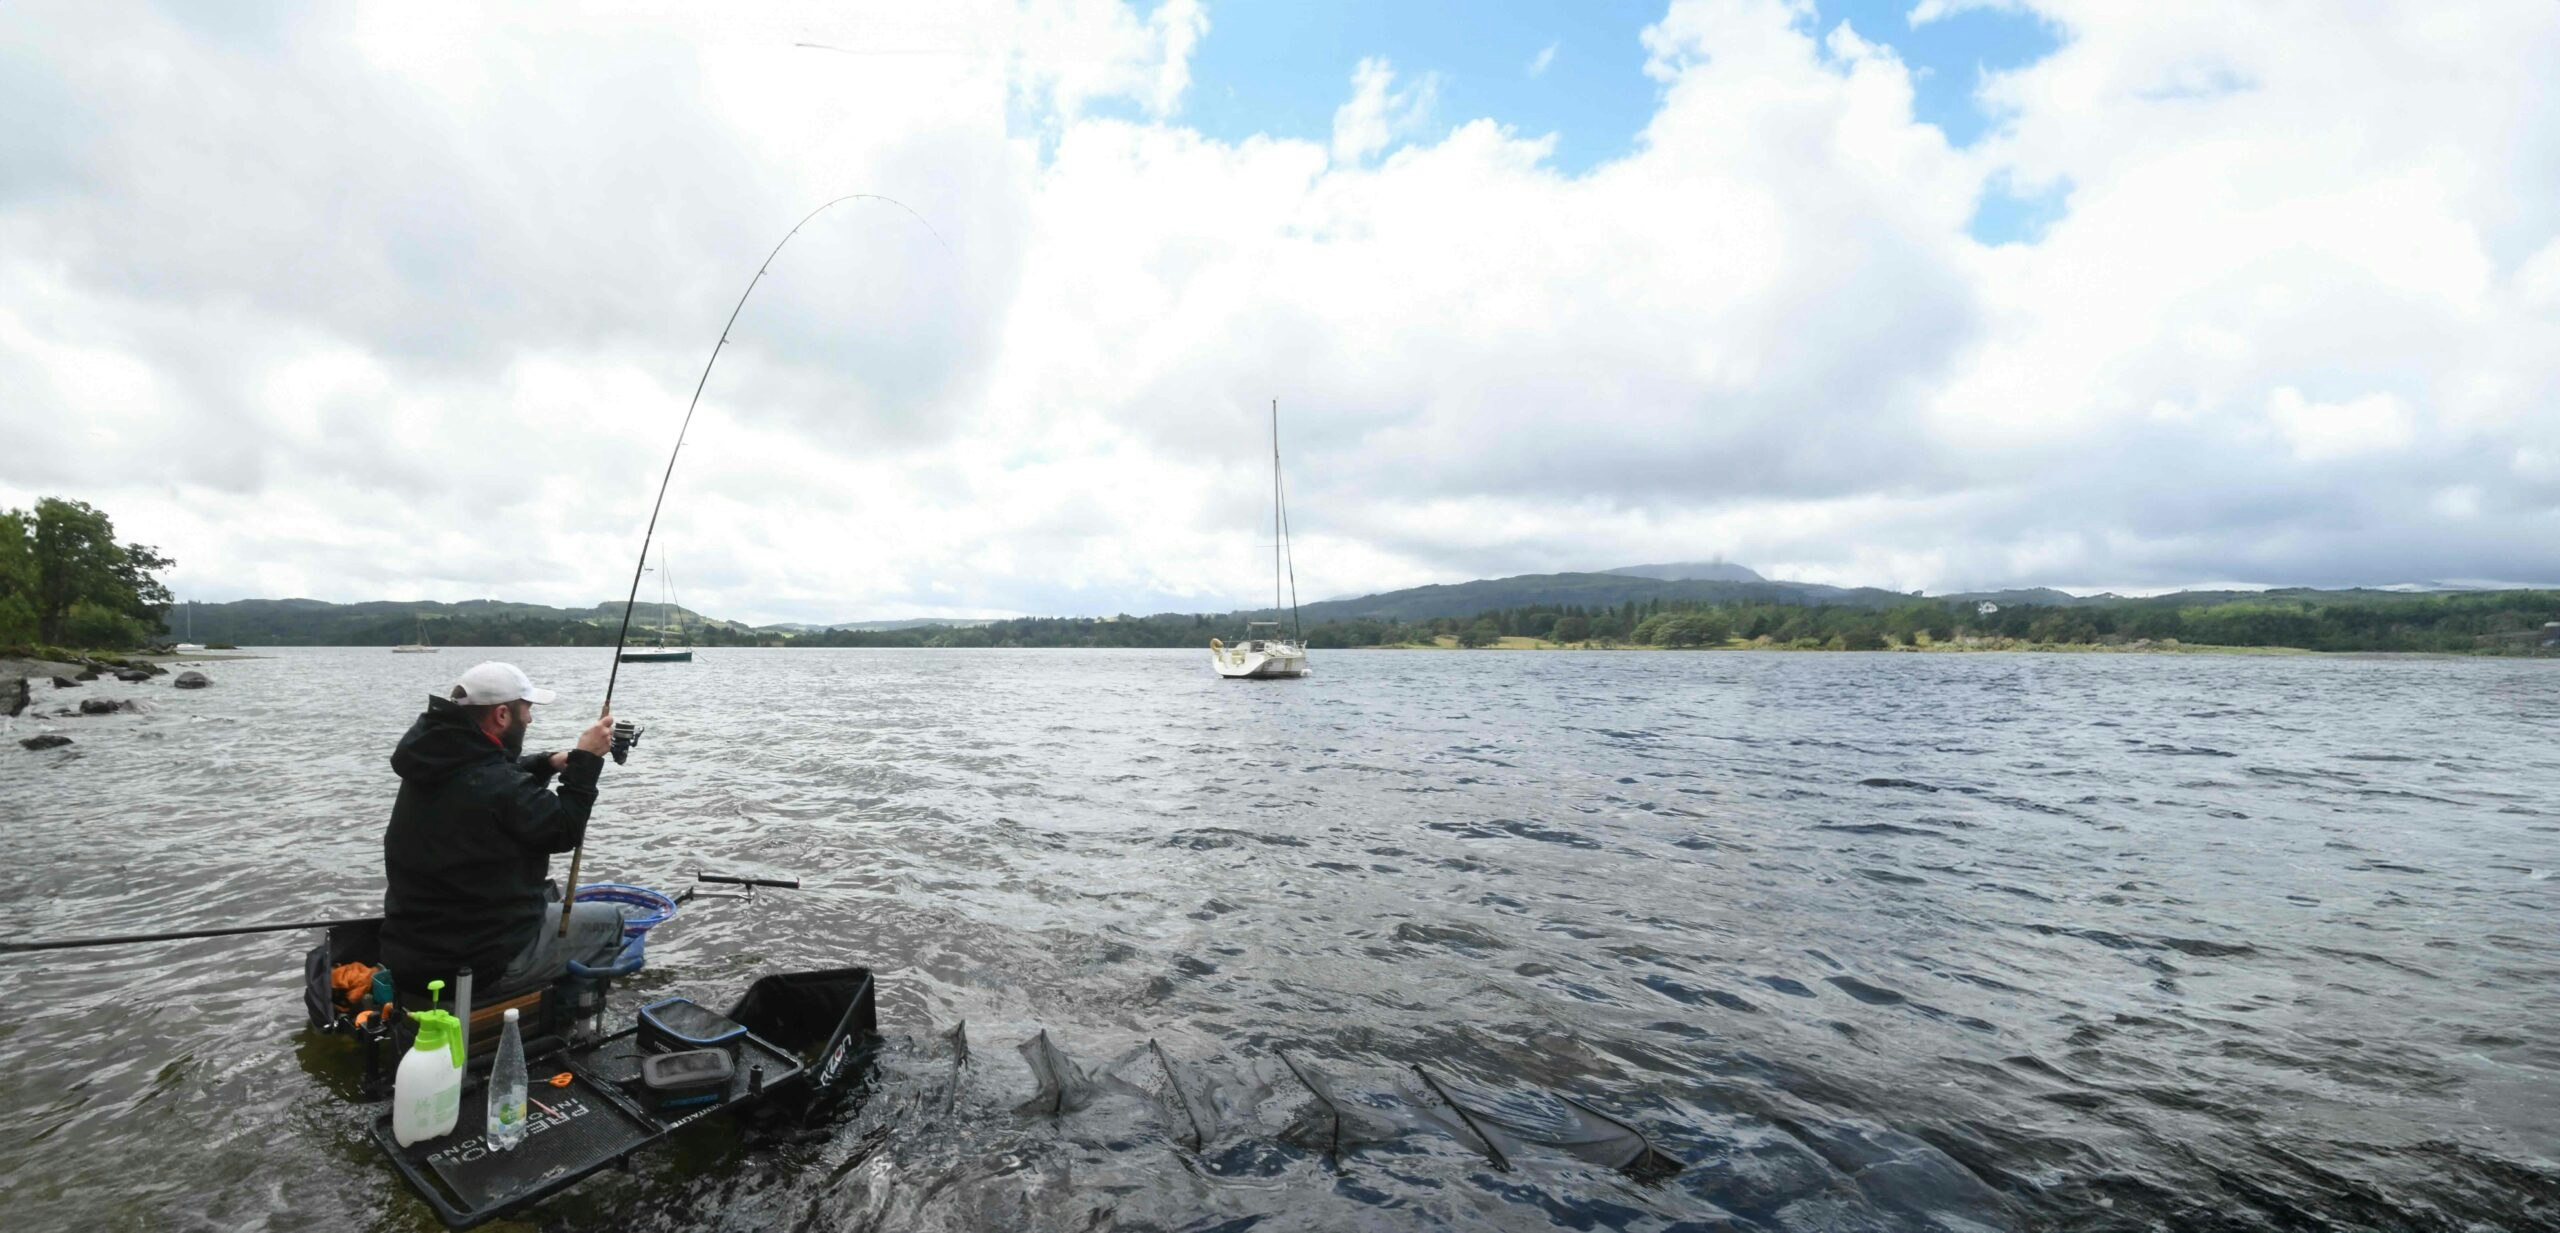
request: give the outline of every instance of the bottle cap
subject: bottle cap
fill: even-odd
[[[519,1017],[518,1008],[514,1007],[509,1007],[505,1009],[503,1018],[506,1023],[513,1024],[517,1022]]]

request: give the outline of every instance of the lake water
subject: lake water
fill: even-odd
[[[711,651],[691,665],[626,667],[616,710],[650,725],[639,753],[605,775],[586,872],[675,890],[697,869],[798,875],[807,889],[687,906],[618,1005],[680,992],[719,1006],[764,970],[870,964],[888,1040],[862,1108],[803,1142],[751,1146],[706,1129],[536,1210],[542,1227],[804,1229],[2554,1229],[2560,1210],[2560,662],[2301,657],[1320,652],[1306,682],[1222,683],[1195,651]],[[0,1223],[10,1228],[432,1228],[363,1136],[369,1112],[334,1095],[343,1042],[304,1033],[297,984],[305,934],[0,958]],[[384,759],[426,693],[480,656],[313,648],[211,666],[208,691],[104,683],[36,698],[141,697],[146,714],[52,721],[79,743],[43,754],[0,745],[0,931],[34,938],[373,912],[392,780]],[[1682,1168],[1635,1176],[1539,1139],[1572,1117],[1564,1097],[1635,1124]],[[506,652],[566,700],[537,716],[532,748],[564,746],[603,687],[603,651]],[[1013,1047],[1042,1033],[1088,1075],[1061,1115],[1033,1108],[1034,1073]],[[1500,1169],[1414,1067],[1494,1118]],[[1293,1064],[1354,1112],[1327,1120]],[[1189,1108],[1164,1097],[1167,1060],[1184,1076]]]

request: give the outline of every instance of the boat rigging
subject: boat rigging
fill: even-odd
[[[1274,615],[1270,622],[1248,621],[1246,641],[1231,648],[1218,639],[1211,639],[1212,666],[1222,679],[1294,679],[1311,674],[1298,618],[1294,582],[1294,560],[1290,546],[1280,455],[1276,398],[1271,405],[1271,430],[1274,507]],[[1281,637],[1284,579],[1290,620],[1288,637]],[[1257,630],[1269,630],[1267,635],[1256,636]]]

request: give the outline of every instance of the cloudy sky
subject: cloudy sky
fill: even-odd
[[[1470,577],[1724,557],[1781,577],[1915,589],[2560,580],[2560,5],[2547,0],[2128,5],[2107,0],[1677,0],[1673,3],[1004,3],[763,6],[37,3],[0,16],[0,505],[72,495],[175,556],[181,596],[595,600],[621,591],[678,418],[740,288],[793,220],[841,193],[887,194],[828,210],[781,253],[712,375],[660,532],[689,605],[752,620],[1219,609],[1268,593],[1269,400],[1280,400],[1300,586],[1309,599]]]

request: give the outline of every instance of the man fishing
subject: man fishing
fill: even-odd
[[[532,708],[555,699],[512,664],[487,661],[467,670],[446,694],[435,695],[396,746],[390,764],[402,780],[383,842],[386,881],[380,956],[404,986],[419,986],[469,965],[494,993],[547,985],[564,974],[570,961],[605,964],[621,949],[622,908],[612,903],[576,903],[564,938],[558,929],[559,891],[548,879],[549,857],[581,845],[613,732],[609,711],[587,728],[568,752],[522,754]]]

